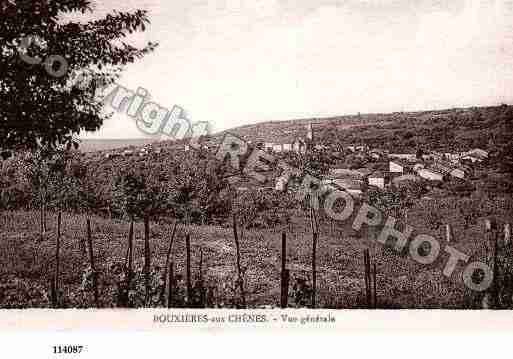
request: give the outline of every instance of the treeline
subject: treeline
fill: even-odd
[[[478,147],[503,156],[507,153],[511,161],[511,144],[513,140],[513,106],[503,105],[493,107],[465,109],[456,109],[444,111],[413,113],[400,113],[375,116],[383,118],[373,123],[355,127],[340,129],[334,124],[328,123],[320,128],[319,140],[326,144],[338,143],[365,144],[375,148],[387,149],[391,151],[415,153],[416,149],[420,148],[443,151],[465,151]]]
[[[245,226],[267,226],[288,222],[287,209],[293,207],[292,201],[287,194],[253,188],[244,193],[239,193],[229,180],[234,174],[227,163],[221,163],[204,151],[178,152],[164,155],[152,154],[146,157],[99,159],[87,163],[79,152],[61,151],[39,151],[16,156],[0,163],[0,210],[40,210],[43,219],[47,210],[56,210],[79,213],[90,213],[109,218],[121,218],[139,220],[149,216],[154,220],[177,219],[183,223],[208,224],[226,224],[232,213],[239,213]]]

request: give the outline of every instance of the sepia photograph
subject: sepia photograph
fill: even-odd
[[[378,312],[398,318],[407,310],[456,310],[462,318],[478,310],[513,309],[513,21],[513,0],[194,0],[0,0],[0,315],[83,313],[98,309],[114,311],[121,319],[145,309],[147,321],[156,326],[241,324],[248,325],[332,325],[343,314]],[[54,346],[50,354],[80,354],[79,346]]]

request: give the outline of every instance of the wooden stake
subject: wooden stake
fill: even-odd
[[[376,264],[374,261],[373,266],[373,299],[374,309],[378,308],[377,307],[377,288],[376,269]]]
[[[150,247],[149,240],[150,232],[149,217],[145,215],[144,222],[144,264],[145,286],[145,302],[146,306],[150,305],[151,288],[150,287],[150,272],[151,268],[150,259],[151,254],[150,253]]]
[[[506,223],[505,225],[504,223],[504,245],[507,246],[511,243],[511,225],[510,223]]]
[[[134,230],[133,232],[134,226],[133,219],[131,219],[129,230],[127,251],[125,259],[125,292],[123,295],[123,305],[128,306],[130,301],[129,298],[129,293],[131,285],[131,281],[133,276],[132,262],[133,264],[133,238]]]
[[[173,300],[173,291],[174,271],[174,262],[170,261],[169,265],[168,274],[166,281],[166,307],[168,308],[172,308]]]
[[[498,275],[498,265],[497,261],[498,257],[498,231],[494,230],[492,236],[494,239],[493,263],[493,272],[492,295],[492,304],[495,309],[498,304],[498,294],[499,290],[497,277]]]
[[[178,223],[178,221],[175,221],[172,232],[167,252],[166,257],[166,262],[164,270],[164,283],[165,283],[164,287],[164,291],[167,291],[168,285],[168,281],[169,277],[168,274],[171,257],[174,240]]]
[[[242,275],[240,259],[240,249],[236,218],[234,214],[233,216],[233,227],[234,237],[236,248],[236,261],[237,265],[238,279],[240,290],[242,303],[242,307],[246,309],[246,300],[245,296],[243,279]]]
[[[312,246],[312,308],[316,308],[316,279],[317,275],[316,266],[316,253],[317,245],[318,233],[314,231],[313,235]]]
[[[368,309],[371,308],[371,288],[370,267],[370,262],[369,249],[365,248],[367,249],[364,249],[364,276],[365,282],[366,300],[366,304]]]
[[[189,307],[192,303],[192,293],[191,272],[191,258],[190,239],[190,235],[188,232],[186,235],[186,277],[187,299],[187,303]]]
[[[55,257],[55,271],[54,276],[53,297],[52,299],[54,308],[58,308],[59,292],[59,278],[60,272],[59,274],[60,268],[60,248],[61,226],[61,212],[58,213],[57,228],[56,248]]]
[[[485,222],[485,229],[486,259],[488,264],[491,264],[492,259],[493,261],[495,241],[496,223],[494,218],[491,219],[486,219]]]
[[[128,241],[127,265],[129,277],[131,277],[132,273],[133,259],[133,248],[134,228],[134,223],[133,218],[130,223]]]
[[[203,284],[203,250],[200,246],[200,252],[199,271],[199,279],[200,299],[201,301],[200,306],[205,309],[205,292]]]
[[[449,243],[451,242],[453,238],[451,225],[450,224],[446,224],[445,229],[446,229],[445,233],[446,235],[446,239],[447,243]]]
[[[289,284],[288,271],[286,268],[286,264],[287,260],[286,255],[286,233],[282,231],[282,240],[281,263],[281,303],[280,301],[281,308],[287,308],[288,304],[288,286]]]
[[[40,236],[40,240],[43,241],[46,233],[46,218],[45,211],[44,196],[41,187],[40,188]]]
[[[89,258],[92,274],[92,283],[93,285],[95,306],[98,308],[100,307],[99,298],[97,275],[96,269],[95,268],[95,264],[93,252],[93,247],[91,231],[91,226],[90,219],[87,219],[87,234],[89,250]]]

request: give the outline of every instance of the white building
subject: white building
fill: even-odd
[[[306,143],[302,140],[298,138],[296,138],[292,144],[292,150],[298,153],[305,153],[306,151]]]
[[[416,175],[410,174],[405,174],[407,175],[402,175],[395,178],[392,181],[395,186],[399,186],[402,183],[407,181],[412,182],[422,181],[422,178]]]
[[[425,167],[424,164],[422,164],[418,163],[420,164],[415,164],[413,168],[414,173],[415,172],[417,172],[421,169]]]
[[[454,168],[450,173],[450,175],[457,178],[464,179],[465,177],[465,172],[464,170],[459,168]]]
[[[288,176],[283,175],[283,176],[277,178],[275,186],[275,190],[279,191],[283,191],[282,192],[287,190],[288,182]]]
[[[419,169],[418,174],[421,177],[425,179],[430,180],[442,181],[443,179],[443,175],[430,169],[422,168],[423,169]]]
[[[384,174],[378,171],[368,176],[368,180],[369,186],[373,186],[382,189],[384,189],[385,185],[385,179]]]
[[[404,166],[398,162],[396,161],[390,161],[389,164],[389,172],[392,173],[403,173],[404,171]]]
[[[389,154],[390,159],[391,158],[403,160],[410,162],[416,162],[417,160],[416,154]]]
[[[275,144],[272,146],[272,150],[275,152],[282,152],[282,145],[280,144]]]
[[[472,163],[481,162],[488,158],[489,154],[487,151],[480,149],[473,149],[473,150],[466,152],[462,153],[461,155],[461,159],[464,160],[470,160]]]
[[[308,123],[307,128],[307,139],[312,142],[313,142],[314,138],[313,131],[312,123]]]

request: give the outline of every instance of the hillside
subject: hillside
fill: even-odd
[[[315,138],[318,142],[330,145],[358,143],[364,143],[372,147],[385,147],[392,151],[412,152],[421,147],[432,150],[467,150],[474,147],[480,147],[493,151],[493,146],[510,143],[513,139],[513,107],[509,105],[491,107],[459,108],[443,110],[415,112],[398,112],[386,114],[366,114],[325,118],[302,119],[274,122],[268,122],[234,128],[220,134],[227,132],[240,136],[246,140],[254,142],[291,142],[295,136],[306,136],[306,126],[310,121],[313,125]]]
[[[297,137],[306,137],[306,124],[313,123],[315,141],[335,148],[343,145],[364,143],[374,148],[384,148],[391,151],[414,152],[418,147],[430,150],[462,151],[477,147],[492,151],[498,145],[504,145],[513,141],[513,106],[509,105],[488,107],[457,108],[442,110],[351,115],[322,118],[298,119],[267,122],[241,126],[213,134],[210,139],[217,144],[225,133],[230,133],[252,142],[290,143]],[[106,151],[131,147],[141,147],[151,143],[155,143],[155,139],[110,139],[100,140],[84,139],[79,149],[84,152]],[[159,141],[158,148],[175,147],[183,141]]]

